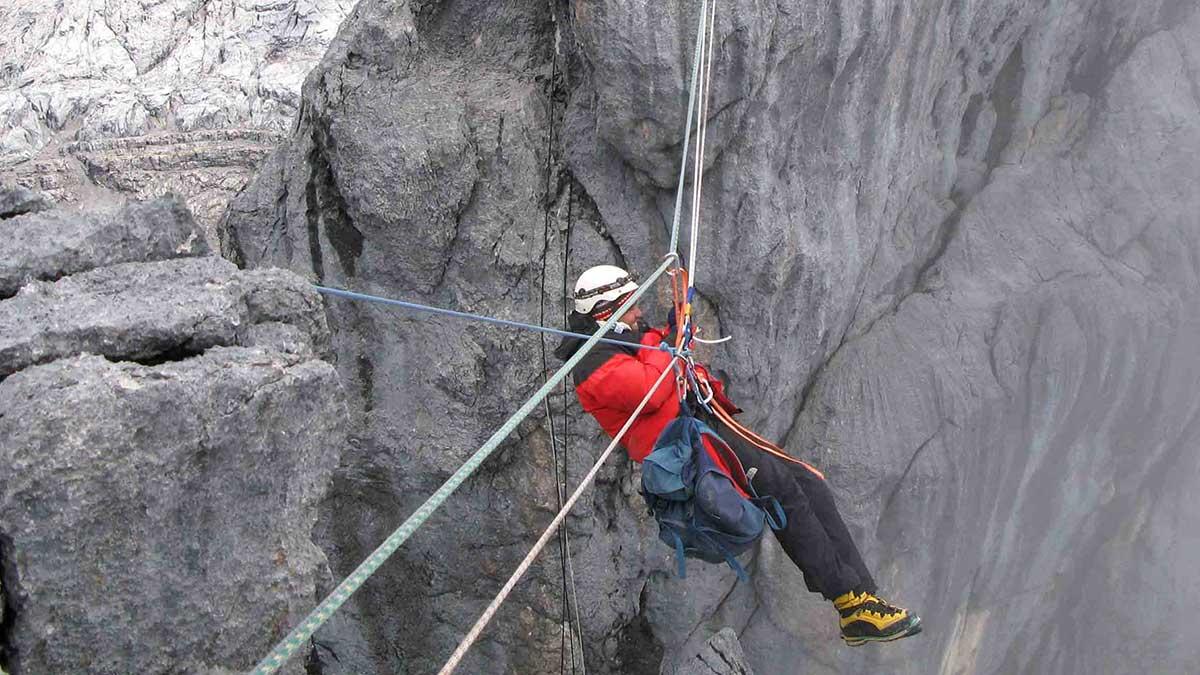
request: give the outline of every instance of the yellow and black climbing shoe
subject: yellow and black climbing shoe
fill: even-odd
[[[906,609],[894,606],[871,594],[850,592],[839,597],[833,602],[840,615],[841,636],[848,646],[859,646],[869,642],[888,642],[911,636],[921,632],[920,618]]]

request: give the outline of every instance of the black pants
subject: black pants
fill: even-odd
[[[747,472],[753,467],[759,469],[751,482],[760,496],[772,496],[780,502],[787,519],[786,527],[774,532],[784,551],[802,572],[808,589],[830,600],[850,591],[875,593],[876,585],[839,513],[831,490],[823,477],[802,465],[779,459],[755,447],[717,420],[702,413],[701,417],[729,444]]]

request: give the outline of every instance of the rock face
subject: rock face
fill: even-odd
[[[561,321],[561,237],[571,210],[573,245],[608,250],[593,208],[557,170],[551,177],[552,222],[546,226],[546,128],[563,108],[549,109],[546,88],[563,89],[561,76],[551,83],[550,50],[556,26],[544,3],[425,5],[365,1],[357,6],[320,66],[308,77],[296,137],[265,162],[258,177],[229,209],[226,254],[247,265],[277,264],[314,274],[324,283],[525,321]],[[542,381],[541,345],[534,335],[336,300],[328,308],[340,376],[352,382],[352,442],[319,525],[336,576],[348,573],[436,488]],[[347,605],[318,637],[324,672],[434,672],[545,525],[556,504],[551,438],[544,419],[532,419]],[[599,500],[580,509],[571,534],[595,543],[575,560],[575,574],[591,580],[594,567],[607,568],[605,585],[580,600],[605,632],[584,633],[613,668],[658,665],[619,618],[636,615],[637,594],[616,593],[601,603],[609,584],[640,584],[641,562],[613,570],[613,561],[665,556],[649,540],[649,526],[624,504],[634,493],[629,464],[622,460],[602,480],[626,491],[619,504]],[[546,672],[560,668],[560,562],[556,552],[537,564],[530,580],[502,610],[484,643],[470,654],[462,671]],[[569,434],[572,483],[583,475],[596,433],[573,419]],[[594,517],[626,532],[644,527],[646,536],[592,538]],[[570,261],[571,276],[593,261]]]
[[[51,205],[44,196],[22,187],[10,187],[0,182],[0,219],[6,219],[17,215],[44,210]]]
[[[217,257],[177,257],[205,252],[199,228],[179,200],[128,206],[115,218],[48,210],[0,221],[14,248],[5,250],[2,279],[20,290],[0,302],[0,465],[0,564],[4,600],[0,662],[8,672],[201,672],[216,668],[247,669],[313,605],[317,577],[325,574],[325,556],[311,539],[317,510],[344,442],[345,406],[333,367],[319,357],[328,349],[328,332],[316,293],[302,279],[278,270],[243,272]]]
[[[0,377],[27,367],[88,351],[113,359],[138,361],[198,354],[211,347],[238,344],[254,336],[257,324],[281,321],[313,330],[320,327],[314,316],[320,305],[303,280],[280,271],[239,273],[233,265],[215,256],[148,263],[128,263],[102,268],[49,283],[32,283],[6,302],[7,311],[0,324]],[[302,300],[280,306],[271,299],[264,303],[259,296],[289,293]]]
[[[1172,618],[1200,599],[1191,571],[1198,563],[1196,421],[1200,167],[1200,11],[1194,2],[1075,0],[926,3],[832,0],[783,6],[737,1],[720,4],[704,186],[699,291],[715,330],[736,337],[710,354],[754,427],[824,468],[887,595],[925,616],[926,634],[880,651],[841,647],[831,609],[810,594],[773,542],[760,547],[749,586],[714,566],[678,581],[643,515],[631,465],[615,462],[569,522],[589,672],[656,672],[686,662],[723,626],[734,628],[756,673],[1191,672],[1200,655]],[[244,266],[280,265],[358,290],[524,320],[561,317],[562,279],[603,261],[648,271],[663,253],[669,228],[696,7],[669,3],[540,3],[362,1],[305,85],[298,128],[226,214],[223,249]],[[539,384],[543,369],[536,337],[339,302],[328,309],[340,374],[352,382],[352,443],[319,526],[336,575],[347,573]],[[435,670],[548,520],[556,499],[549,425],[544,417],[523,424],[517,435],[318,637],[324,673]],[[470,672],[548,672],[559,668],[561,562],[550,554],[499,615],[463,668]],[[599,449],[594,425],[567,405],[570,484]],[[1097,638],[1100,624],[1125,638]]]
[[[159,261],[191,255],[204,255],[210,252],[204,239],[197,234],[194,222],[181,201],[171,198],[132,204],[112,214],[86,214],[54,210],[35,216],[0,220],[0,237],[8,244],[0,254],[0,298],[12,296],[28,280],[54,280],[66,275],[118,263]],[[11,215],[42,209],[13,209]],[[16,189],[10,195],[28,191]]]
[[[685,662],[673,669],[663,670],[671,675],[753,675],[753,671],[750,667],[735,632],[729,628],[724,628],[712,636],[705,645],[704,649],[689,662]]]
[[[261,159],[293,122],[302,78],[322,54],[352,4],[349,0],[305,0],[283,3],[263,3],[240,0],[169,0],[153,3],[113,0],[97,5],[58,1],[8,0],[0,10],[0,174],[68,203],[86,203],[90,209],[131,196],[144,200],[170,191],[185,195],[196,210],[199,221],[211,230],[231,195],[243,186]]]

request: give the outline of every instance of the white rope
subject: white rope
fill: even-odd
[[[672,224],[672,233],[668,251],[675,252],[677,248],[680,216],[682,208],[683,190],[685,181],[688,153],[691,141],[691,131],[695,105],[699,84],[700,63],[702,59],[703,39],[706,27],[708,0],[703,0],[701,4],[700,20],[698,24],[691,79],[683,145]]]
[[[601,468],[668,374],[674,373],[673,366],[678,357],[673,357],[671,361],[610,443],[574,492],[505,584],[499,593],[477,621],[440,671],[438,675],[450,675],[455,669],[504,601],[560,526],[579,498],[594,479]]]
[[[711,340],[699,338],[700,337],[693,336],[693,340],[700,343],[711,345],[721,344],[731,340],[733,336],[731,335],[724,336],[726,337]]]
[[[701,104],[697,113],[697,147],[693,182],[692,223],[689,242],[688,273],[689,288],[695,287],[695,273],[697,261],[698,236],[701,216],[701,200],[708,111],[712,68],[712,52],[715,39],[715,22],[716,0],[713,0],[708,18],[705,39],[707,50],[706,63],[701,67],[704,71],[701,93]]]

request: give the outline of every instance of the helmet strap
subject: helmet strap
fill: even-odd
[[[605,321],[612,316],[615,311],[632,295],[633,291],[628,292],[610,302],[600,304],[590,315],[594,319],[599,322]]]

